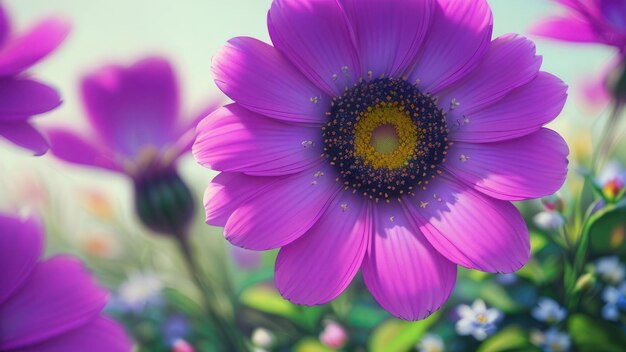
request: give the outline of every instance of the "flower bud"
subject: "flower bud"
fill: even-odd
[[[144,225],[157,233],[181,236],[185,234],[194,214],[194,202],[192,194],[188,187],[180,177],[174,168],[168,168],[163,170],[153,171],[144,173],[134,178],[135,200],[135,206],[137,214]]]
[[[333,321],[329,320],[325,322],[325,329],[321,332],[319,337],[321,342],[328,347],[335,349],[340,349],[345,345],[348,340],[348,335],[344,328],[339,324]]]

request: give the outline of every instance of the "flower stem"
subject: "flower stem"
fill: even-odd
[[[203,297],[206,313],[210,319],[215,330],[221,336],[221,341],[224,345],[225,350],[232,351],[250,351],[243,336],[238,331],[233,320],[225,318],[221,312],[217,308],[215,304],[219,300],[219,296],[209,283],[205,282],[204,278],[199,267],[194,260],[194,256],[188,241],[187,236],[181,235],[176,235],[175,237],[180,248],[182,255],[192,279]]]
[[[594,174],[597,174],[598,169],[602,167],[610,155],[615,145],[615,140],[619,130],[620,117],[624,103],[620,102],[616,102],[613,106],[611,113],[608,118],[604,131],[601,137],[600,144],[594,153],[592,160],[592,170]]]

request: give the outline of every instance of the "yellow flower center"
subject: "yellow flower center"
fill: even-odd
[[[489,321],[488,320],[486,316],[486,315],[481,313],[476,315],[476,320],[481,324],[485,324]]]
[[[356,155],[362,158],[364,162],[375,169],[398,169],[406,166],[409,160],[414,156],[418,138],[417,128],[405,110],[403,106],[395,102],[388,104],[383,102],[360,113],[354,128],[354,139]]]

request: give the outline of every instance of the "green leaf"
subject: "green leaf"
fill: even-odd
[[[509,294],[503,287],[492,282],[485,284],[481,289],[480,293],[480,297],[484,299],[486,303],[499,309],[506,313],[517,312],[522,308]]]
[[[297,343],[293,348],[293,352],[331,352],[336,351],[329,348],[322,344],[317,340],[313,338],[304,338]]]
[[[368,345],[370,351],[383,351],[396,352],[407,351],[414,347],[415,345],[427,331],[438,319],[440,314],[436,313],[423,320],[415,322],[411,322],[394,319],[390,319],[382,324],[373,332]]]
[[[241,303],[251,308],[267,313],[277,315],[294,320],[298,319],[300,313],[298,307],[283,299],[275,289],[271,287],[263,285],[258,285],[246,289],[241,293],[240,298]]]
[[[626,344],[626,336],[620,328],[615,325],[602,320],[597,320],[581,314],[578,314],[571,317],[568,321],[568,331],[572,339],[575,346],[582,351],[588,351],[619,352],[623,351]]]
[[[540,351],[537,347],[530,344],[527,334],[520,328],[516,326],[509,326],[489,338],[480,345],[477,352],[486,352],[525,351]]]
[[[599,218],[595,220],[590,229],[591,250],[597,254],[619,254],[626,255],[626,220],[626,207],[619,207],[614,210],[608,212]]]
[[[380,308],[367,306],[362,304],[358,304],[353,306],[349,313],[347,317],[347,321],[351,327],[366,329],[371,329],[382,322],[382,321],[390,315]]]
[[[162,293],[167,301],[178,310],[192,316],[200,314],[205,311],[194,301],[182,293],[174,289],[170,288],[164,288]]]

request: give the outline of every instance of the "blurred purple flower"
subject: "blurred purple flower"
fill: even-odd
[[[185,339],[190,329],[190,325],[186,317],[180,314],[175,314],[167,319],[162,328],[162,332],[168,345],[174,346],[178,341]]]
[[[232,257],[235,264],[239,267],[246,270],[252,270],[256,269],[261,265],[262,259],[262,252],[249,250],[232,245],[228,245]]]
[[[151,57],[139,61],[128,67],[113,65],[104,67],[88,75],[82,80],[81,91],[86,114],[92,129],[83,135],[63,128],[49,129],[52,152],[58,158],[72,163],[96,167],[128,175],[134,182],[136,207],[141,220],[154,231],[164,233],[183,232],[193,213],[193,200],[190,192],[176,171],[176,164],[179,158],[189,152],[195,136],[195,127],[199,120],[215,109],[220,102],[214,101],[196,117],[189,119],[182,119],[179,106],[179,90],[173,68],[166,59]]]
[[[11,217],[0,215],[0,294],[0,351],[43,352],[65,351],[126,352],[131,350],[131,343],[124,332],[118,324],[100,314],[106,303],[108,293],[98,286],[81,262],[71,256],[57,256],[38,262],[43,246],[43,231],[39,223],[33,219],[24,221]]]
[[[622,0],[554,0],[567,8],[566,14],[549,17],[536,24],[531,30],[534,34],[565,41],[587,43],[598,43],[616,47],[622,54],[626,49],[626,1]]]
[[[562,5],[567,9],[565,14],[548,17],[538,22],[531,29],[531,33],[558,40],[580,43],[596,43],[615,47],[618,52],[617,59],[608,66],[601,75],[600,79],[587,79],[588,83],[582,92],[592,104],[605,105],[609,102],[609,97],[615,97],[623,103],[626,99],[625,92],[619,92],[615,91],[616,86],[626,73],[626,8],[626,0],[552,0]]]
[[[65,22],[58,19],[46,19],[24,33],[17,35],[13,32],[9,20],[0,1],[0,135],[15,144],[32,151],[37,155],[43,155],[48,149],[48,142],[29,122],[30,117],[52,110],[61,104],[61,98],[56,90],[42,83],[32,79],[24,72],[49,54],[61,44],[69,32],[69,25]]]
[[[568,148],[557,132],[541,127],[558,116],[566,99],[567,88],[559,78],[540,70],[542,61],[530,39],[511,34],[492,39],[492,14],[487,1],[414,0],[274,0],[269,11],[268,26],[273,46],[249,37],[234,38],[213,58],[217,86],[235,102],[218,110],[201,123],[193,154],[201,165],[223,172],[212,181],[204,197],[208,224],[224,227],[225,237],[236,246],[256,250],[280,249],[276,262],[275,281],[281,295],[293,303],[311,305],[326,303],[340,295],[361,268],[365,284],[382,307],[401,319],[423,319],[442,306],[454,288],[458,265],[489,272],[514,272],[523,266],[530,256],[528,229],[519,211],[509,202],[551,195],[560,188],[566,178]]]

